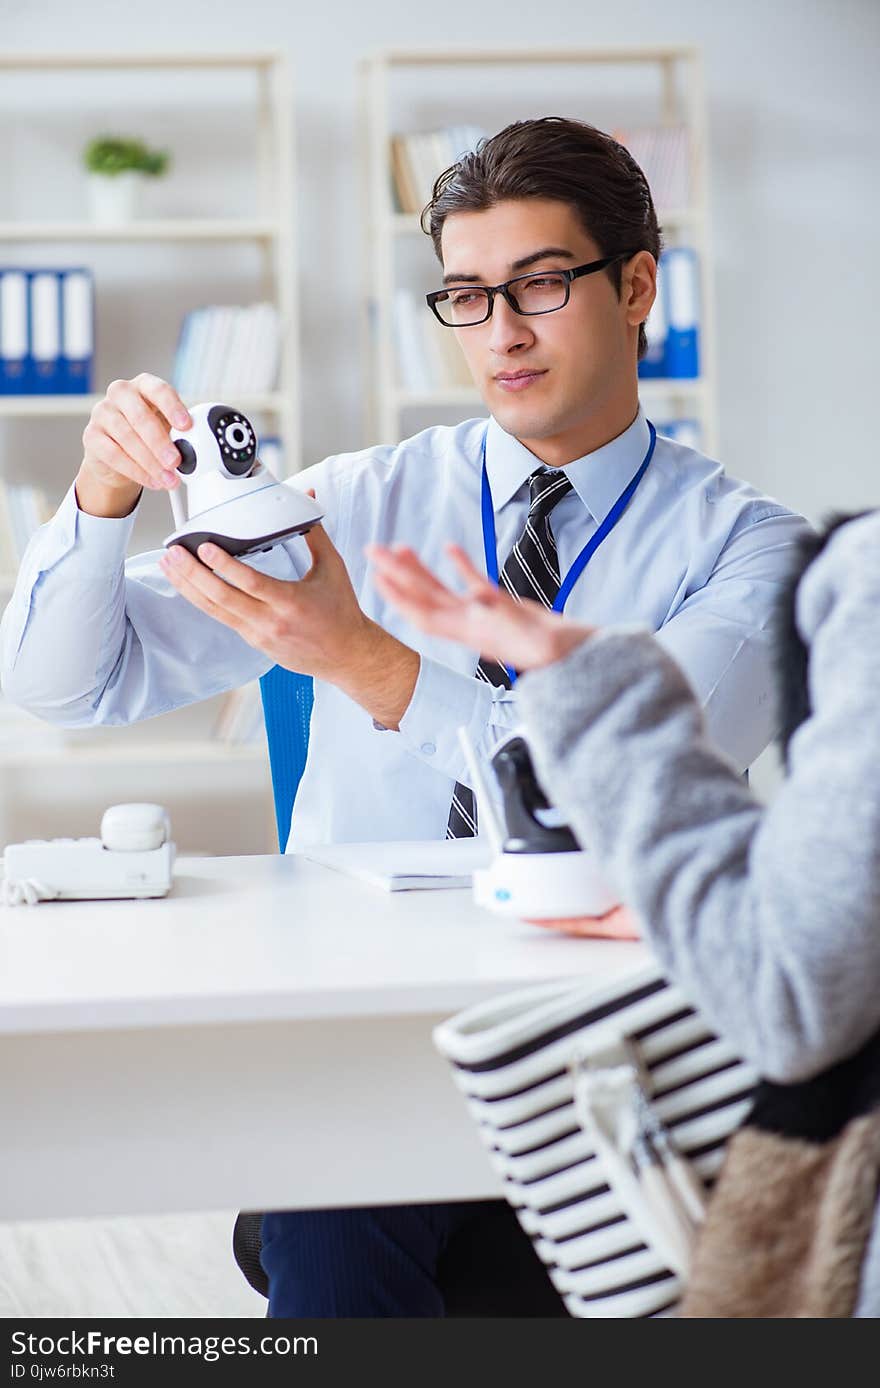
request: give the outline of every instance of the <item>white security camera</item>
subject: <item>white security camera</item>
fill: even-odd
[[[171,430],[170,436],[181,458],[177,469],[186,486],[188,512],[184,510],[180,489],[169,493],[176,529],[164,542],[166,547],[179,543],[195,555],[199,545],[209,540],[236,557],[266,550],[293,535],[302,534],[323,517],[313,500],[293,487],[279,483],[258,457],[256,434],[251,422],[239,409],[219,403],[203,403],[188,410],[194,423],[188,430]]]

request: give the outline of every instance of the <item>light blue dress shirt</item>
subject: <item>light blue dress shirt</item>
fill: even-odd
[[[478,654],[417,631],[379,596],[363,551],[368,541],[409,543],[445,582],[458,583],[444,545],[456,540],[482,569],[481,447],[486,420],[426,430],[403,443],[328,458],[297,475],[294,485],[315,488],[327,531],[342,555],[364,612],[422,655],[415,691],[397,733],[377,728],[369,714],[331,685],[317,680],[307,765],[298,793],[288,849],[309,843],[444,837],[454,782],[469,780],[456,733],[464,725],[483,758],[516,722],[516,691],[494,690],[474,677]],[[652,461],[629,508],[576,583],[565,614],[599,626],[634,624],[654,630],[683,667],[704,706],[711,732],[739,770],[748,767],[774,733],[772,645],[768,624],[797,539],[808,528],[801,518],[724,473],[719,464],[659,436]],[[194,608],[167,583],[152,553],[124,561],[135,516],[109,520],[79,512],[72,487],[54,518],[33,537],[2,624],[2,684],[7,697],[51,722],[73,727],[133,722],[216,694],[262,675],[272,663],[233,632]],[[574,489],[556,506],[551,518],[563,575],[637,470],[648,448],[649,432],[643,411],[618,438],[566,466]],[[527,478],[539,462],[520,442],[489,421],[486,456],[496,521],[499,568],[522,527],[528,503]],[[248,562],[263,572],[294,580],[310,565],[305,542],[298,538]]]

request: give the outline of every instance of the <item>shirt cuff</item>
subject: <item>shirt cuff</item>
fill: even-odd
[[[458,729],[464,726],[475,748],[480,743],[490,719],[493,705],[497,700],[507,701],[514,696],[506,689],[495,690],[483,681],[455,670],[422,654],[416,684],[408,707],[399,723],[399,733],[407,750],[425,764],[457,781],[470,781],[458,737]]]
[[[108,565],[123,564],[139,507],[139,502],[130,514],[121,518],[98,517],[81,510],[76,499],[75,484],[71,486],[57,513],[53,524],[58,524],[69,537],[68,550],[77,542],[77,548],[82,547],[82,560],[86,570],[107,574]]]

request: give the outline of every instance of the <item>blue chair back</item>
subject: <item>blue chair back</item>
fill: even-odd
[[[294,800],[306,761],[314,693],[312,678],[289,671],[277,665],[260,678],[260,684],[270,763],[278,838],[280,851],[284,853],[289,833]]]

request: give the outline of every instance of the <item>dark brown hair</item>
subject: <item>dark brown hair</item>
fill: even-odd
[[[442,263],[441,238],[445,218],[457,212],[486,210],[502,200],[538,198],[554,199],[571,205],[602,257],[645,250],[660,258],[661,236],[651,194],[644,174],[627,149],[612,137],[584,122],[556,116],[513,122],[460,159],[437,178],[430,203],[422,212],[422,228],[431,236],[436,254]],[[618,294],[622,283],[620,261],[606,269]],[[639,326],[638,357],[644,356],[647,346],[644,324]]]

